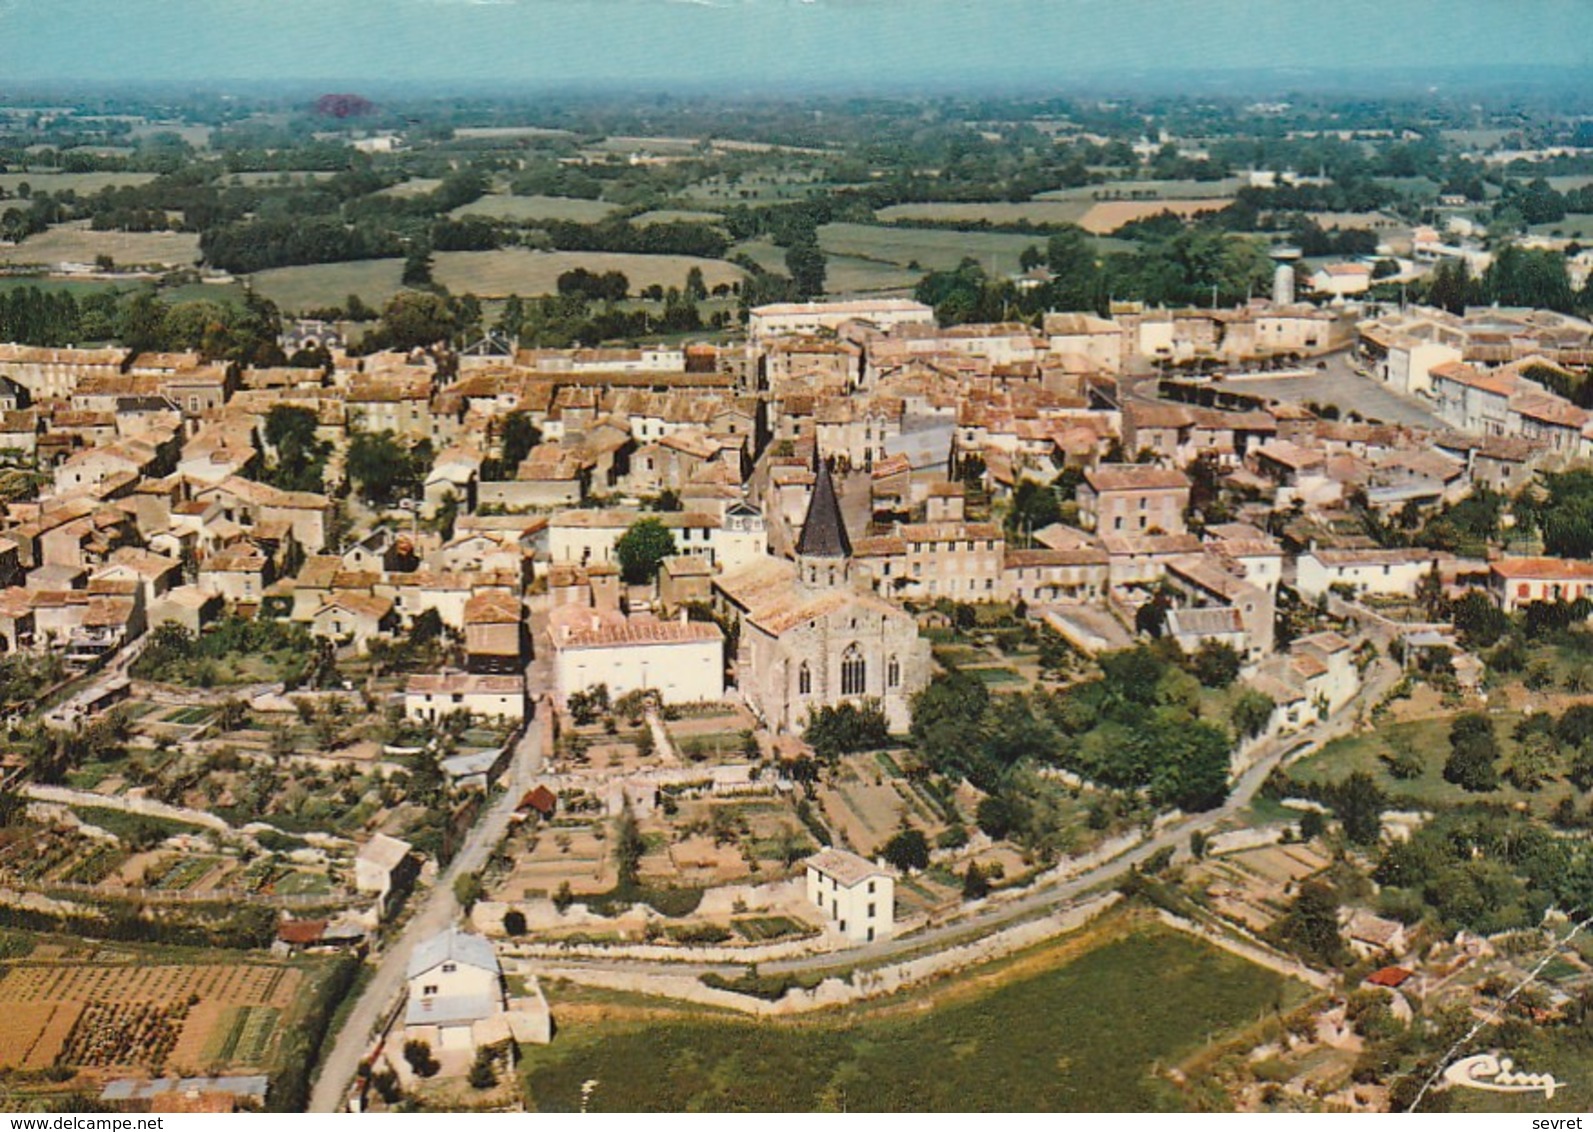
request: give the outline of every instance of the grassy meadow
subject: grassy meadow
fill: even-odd
[[[85,220],[56,226],[28,238],[18,245],[0,247],[0,263],[51,265],[66,262],[92,264],[99,255],[110,255],[119,266],[150,265],[175,266],[191,266],[199,260],[199,238],[197,234],[176,232],[136,233],[113,231],[92,231]]]
[[[606,202],[574,198],[541,195],[517,196],[502,194],[491,194],[450,211],[452,217],[478,216],[513,221],[562,220],[586,223],[601,221],[615,211],[615,206]]]

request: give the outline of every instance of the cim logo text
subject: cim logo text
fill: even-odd
[[[1512,1059],[1491,1054],[1478,1054],[1457,1061],[1444,1070],[1443,1079],[1449,1085],[1497,1092],[1520,1093],[1541,1092],[1546,1099],[1552,1099],[1557,1089],[1564,1086],[1551,1075],[1517,1071]]]

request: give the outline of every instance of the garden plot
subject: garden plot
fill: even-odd
[[[829,824],[841,834],[848,845],[864,855],[873,853],[900,828],[904,819],[924,830],[932,838],[944,824],[940,814],[906,779],[893,776],[883,763],[871,754],[844,758],[836,773],[819,790],[819,799]]]
[[[218,1068],[262,1068],[278,1035],[277,1018],[296,1001],[304,976],[294,968],[262,964],[159,965],[29,964],[12,967],[0,975],[0,1068],[47,1068],[56,1064],[76,1068],[168,1070],[185,1073],[213,1072]],[[228,1042],[241,1010],[247,1013],[237,1039]]]
[[[608,837],[598,838],[589,827],[549,827],[535,830],[530,845],[512,845],[505,848],[514,861],[513,869],[497,889],[498,898],[514,901],[541,895],[552,895],[566,882],[577,896],[605,892],[613,888],[617,880],[612,859],[612,842]]]
[[[1264,930],[1274,922],[1288,904],[1294,888],[1299,882],[1320,872],[1330,864],[1329,860],[1304,844],[1271,846],[1230,854],[1207,861],[1203,867],[1203,880],[1218,912],[1256,931]]]

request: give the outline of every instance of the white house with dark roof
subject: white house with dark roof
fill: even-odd
[[[857,854],[834,848],[828,848],[805,860],[807,897],[833,922],[840,933],[855,941],[870,942],[887,937],[894,932],[894,895],[895,875],[889,868],[876,864]]]

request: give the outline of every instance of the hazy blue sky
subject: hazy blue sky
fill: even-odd
[[[701,82],[921,85],[940,79],[1022,83],[1165,69],[1454,67],[1488,63],[1589,65],[1588,0],[851,0],[0,0],[0,92],[6,85],[55,79],[304,80],[349,84],[397,81],[561,84],[622,81],[649,86]]]

